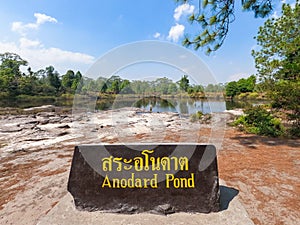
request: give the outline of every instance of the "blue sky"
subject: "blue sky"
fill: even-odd
[[[9,0],[0,0],[0,52],[15,52],[28,61],[33,70],[44,68],[49,65],[53,65],[62,75],[69,69],[80,70],[83,74],[101,56],[112,49],[128,43],[146,40],[161,40],[181,45],[183,31],[194,33],[200,28],[196,25],[190,25],[185,18],[195,9],[193,5],[198,1],[191,1],[190,5],[181,6],[172,0],[113,0],[105,1],[29,0],[25,1]],[[236,9],[236,21],[231,24],[228,36],[220,50],[208,56],[202,50],[192,51],[206,63],[216,78],[218,82],[224,82],[248,76],[255,73],[254,61],[251,55],[251,49],[257,44],[253,38],[257,33],[258,27],[262,25],[265,19],[254,19],[253,12],[242,12],[238,3]],[[279,15],[281,1],[274,1],[275,5],[273,16]]]

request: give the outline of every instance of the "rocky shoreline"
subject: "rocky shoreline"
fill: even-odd
[[[299,140],[288,140],[260,137],[241,133],[234,128],[226,126],[221,129],[224,124],[233,118],[232,112],[216,114],[212,116],[211,123],[203,124],[198,122],[194,123],[176,113],[150,113],[134,108],[129,108],[95,113],[75,114],[68,113],[58,107],[35,108],[18,115],[0,115],[0,187],[2,191],[0,198],[0,224],[20,224],[19,218],[22,218],[22,224],[36,224],[39,219],[47,214],[60,200],[67,193],[66,188],[74,147],[79,144],[99,143],[158,142],[192,142],[207,143],[214,142],[216,137],[224,136],[218,157],[220,177],[233,187],[240,191],[239,195],[253,221],[257,224],[274,224],[283,222],[285,224],[296,224],[299,219],[299,202],[295,201],[300,194],[299,184]],[[273,200],[272,207],[267,203]],[[267,174],[272,174],[273,180]]]
[[[134,142],[142,138],[145,142],[166,142],[168,138],[174,134],[175,138],[181,138],[175,142],[182,141],[198,142],[199,136],[196,131],[203,129],[210,129],[212,125],[216,126],[220,129],[226,126],[226,120],[230,117],[228,113],[223,113],[215,114],[210,122],[204,121],[204,123],[197,122],[193,123],[186,117],[182,117],[177,113],[168,112],[162,113],[150,113],[137,108],[127,108],[91,113],[84,113],[74,114],[62,112],[62,110],[53,106],[41,106],[22,110],[25,114],[13,115],[4,115],[0,116],[0,154],[22,151],[24,152],[38,149],[46,149],[54,145],[74,145],[95,142],[93,143]],[[208,142],[202,136],[204,142]]]

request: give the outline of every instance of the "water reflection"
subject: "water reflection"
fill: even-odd
[[[238,108],[244,108],[253,105],[257,104],[266,103],[261,101],[226,101],[226,102],[215,100],[207,100],[191,98],[184,98],[180,99],[176,98],[144,97],[146,98],[121,98],[117,97],[117,98],[98,99],[96,105],[96,110],[102,110],[117,109],[125,107],[137,107],[145,110],[150,111],[150,106],[152,106],[152,112],[176,112],[182,114],[192,114],[200,111],[204,113],[219,112],[224,111],[225,107],[228,110]],[[47,99],[41,99],[41,101],[35,99],[31,101],[19,101],[8,99],[0,99],[0,108],[8,107],[21,108],[25,108],[39,106],[47,104],[52,104],[56,106],[67,107],[72,107],[73,101],[72,99],[63,99],[55,100],[56,99],[52,98]]]
[[[137,107],[145,110],[150,112],[150,105],[153,112],[176,112],[182,114],[192,114],[198,111],[205,113],[217,112],[221,112],[225,110],[225,106],[224,102],[215,100],[211,101],[205,100],[185,98],[181,99],[175,99],[171,98],[169,99],[165,99],[158,97],[146,97],[138,100],[134,99],[116,99],[110,102],[104,106],[101,102],[97,102],[97,106],[96,106],[98,110],[115,109],[126,107]]]

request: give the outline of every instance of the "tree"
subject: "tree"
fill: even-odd
[[[187,75],[184,75],[178,82],[179,86],[182,91],[187,92],[187,91],[189,87],[189,80]]]
[[[154,81],[154,87],[156,92],[163,94],[168,94],[169,89],[169,85],[173,83],[172,80],[169,79],[165,77],[161,78],[159,78]]]
[[[260,26],[257,38],[257,44],[261,48],[256,51],[252,51],[252,55],[254,56],[256,66],[260,80],[271,84],[280,79],[293,80],[299,79],[300,63],[300,45],[299,47],[300,39],[300,10],[299,1],[297,1],[294,10],[290,5],[284,4],[282,8],[283,12],[282,16],[276,19],[274,18],[267,20],[261,28]]]
[[[213,51],[215,51],[220,48],[224,41],[226,37],[229,30],[229,24],[234,21],[234,9],[236,1],[232,0],[199,0],[199,8],[198,12],[191,15],[188,19],[191,23],[197,23],[200,27],[199,31],[192,39],[187,35],[183,42],[183,46],[193,46],[196,51],[201,47],[206,47],[206,51],[208,54]],[[253,11],[256,17],[264,17],[268,15],[272,10],[272,0],[241,0],[241,3],[244,10],[249,11]],[[186,3],[191,2],[191,0],[176,0],[176,2]]]
[[[115,94],[118,94],[120,91],[120,81],[116,79],[117,80],[115,80],[112,82],[110,90]]]
[[[70,70],[68,70],[66,74],[62,76],[62,80],[61,83],[65,91],[71,93],[75,93],[76,89],[82,87],[78,87],[79,84],[83,85],[82,84],[82,76],[80,72],[78,70],[76,74],[75,75],[74,71]]]
[[[175,94],[176,93],[178,89],[176,84],[172,82],[172,83],[169,84],[168,89],[168,94]]]
[[[25,66],[27,65],[27,61],[23,60],[20,56],[14,53],[3,53],[5,54],[0,54],[0,63],[1,61],[0,68],[0,84],[1,92],[5,92],[7,93],[9,97],[14,97],[18,95],[19,93],[19,85],[20,79],[22,75],[20,68],[21,66]]]
[[[2,54],[0,54],[0,60],[1,64],[0,66],[0,70],[3,71],[5,70],[6,73],[9,73],[13,75],[14,76],[21,76],[20,66],[25,66],[27,65],[27,61],[22,59],[18,54],[12,53],[7,53],[9,52]]]
[[[80,91],[83,85],[83,82],[82,75],[80,71],[77,71],[74,78],[71,88],[75,93],[76,90]]]
[[[53,88],[54,88],[54,93],[52,94],[58,94],[59,91],[61,86],[61,81],[59,77],[59,73],[56,71],[55,70],[53,66],[48,66],[50,67],[46,67],[45,71],[46,75],[46,81],[49,86]]]
[[[256,81],[256,77],[253,75],[250,76],[250,77],[246,79],[245,78],[239,79],[237,83],[238,91],[240,93],[253,92],[253,91],[255,87]]]
[[[66,90],[70,92],[72,90],[72,86],[75,79],[75,74],[72,70],[68,70],[66,74],[62,76],[62,85]]]
[[[252,92],[253,92],[256,86],[256,77],[253,75],[249,76],[251,77],[246,78],[242,78],[237,81],[233,81],[228,83],[225,88],[226,96],[233,98],[235,96],[241,93]]]
[[[231,99],[239,93],[239,91],[238,86],[236,81],[231,81],[233,82],[229,82],[226,86],[226,90],[225,88],[226,93],[226,97],[227,96],[231,97]]]
[[[224,90],[223,84],[221,83],[217,84],[209,84],[205,87],[205,91],[208,92],[220,92]]]
[[[297,0],[295,6],[293,7],[287,4],[283,4],[282,9],[282,17],[269,19],[259,29],[257,37],[257,43],[260,49],[252,52],[260,81],[266,84],[265,86],[266,90],[273,101],[273,108],[280,108],[287,111],[287,114],[290,120],[293,121],[293,129],[300,137],[300,34],[300,2]]]
[[[201,85],[193,85],[189,86],[188,90],[188,94],[197,93],[204,93],[204,87]]]
[[[125,81],[124,79],[120,85],[120,90],[122,94],[129,94],[133,93],[133,90],[131,88],[131,84],[129,80],[125,79]]]

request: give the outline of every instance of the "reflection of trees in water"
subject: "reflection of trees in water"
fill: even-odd
[[[164,108],[175,108],[173,103],[170,101],[165,99],[161,99],[160,102],[160,106]]]
[[[156,104],[151,103],[154,101],[150,99],[154,99],[152,98],[143,98],[139,100],[135,102],[134,101],[134,105],[133,103],[134,107],[142,108],[143,106],[144,108],[151,104],[154,105]]]
[[[106,110],[111,109],[114,102],[114,99],[106,99],[104,100],[100,100],[99,102],[99,99],[96,103],[96,109],[99,110]]]
[[[187,99],[187,103],[190,107],[194,107],[195,105],[195,100],[194,100],[190,98]]]
[[[163,99],[159,97],[145,97],[147,98],[140,99],[140,100],[135,102],[134,105],[136,107],[143,108],[141,107],[146,108],[146,107],[151,105],[153,109],[155,107],[159,108],[162,108],[167,109],[165,108],[175,109],[175,107],[177,104],[177,102],[171,99]]]
[[[229,110],[239,108],[243,108],[253,105],[253,101],[252,103],[245,101],[228,101],[224,102],[226,103],[226,109]]]
[[[11,107],[18,108],[22,108],[36,107],[49,104],[53,104],[57,106],[72,106],[73,102],[74,101],[57,101],[56,102],[55,97],[47,97],[43,98],[44,97],[39,98],[41,99],[32,97],[32,100],[29,96],[28,98],[16,100],[15,98],[0,98],[0,108]]]
[[[159,97],[146,97],[138,100],[136,98],[128,99],[121,99],[115,98],[98,100],[96,105],[96,109],[98,110],[119,109],[117,108],[129,107],[146,108],[152,105],[152,108],[157,111],[178,111],[182,114],[189,114],[191,109],[196,108],[204,113],[206,101],[195,99],[163,99]],[[256,102],[250,101],[252,102],[242,101],[226,101],[226,108],[227,110],[239,108],[244,108],[260,102]]]
[[[183,100],[185,99],[179,101],[179,105],[180,113],[183,114],[188,114],[189,112],[188,108],[188,104],[187,100]]]
[[[122,108],[125,107],[133,107],[134,103],[135,103],[135,100],[133,99],[125,99],[127,100],[121,99],[116,99],[113,104],[113,108],[116,109]]]

